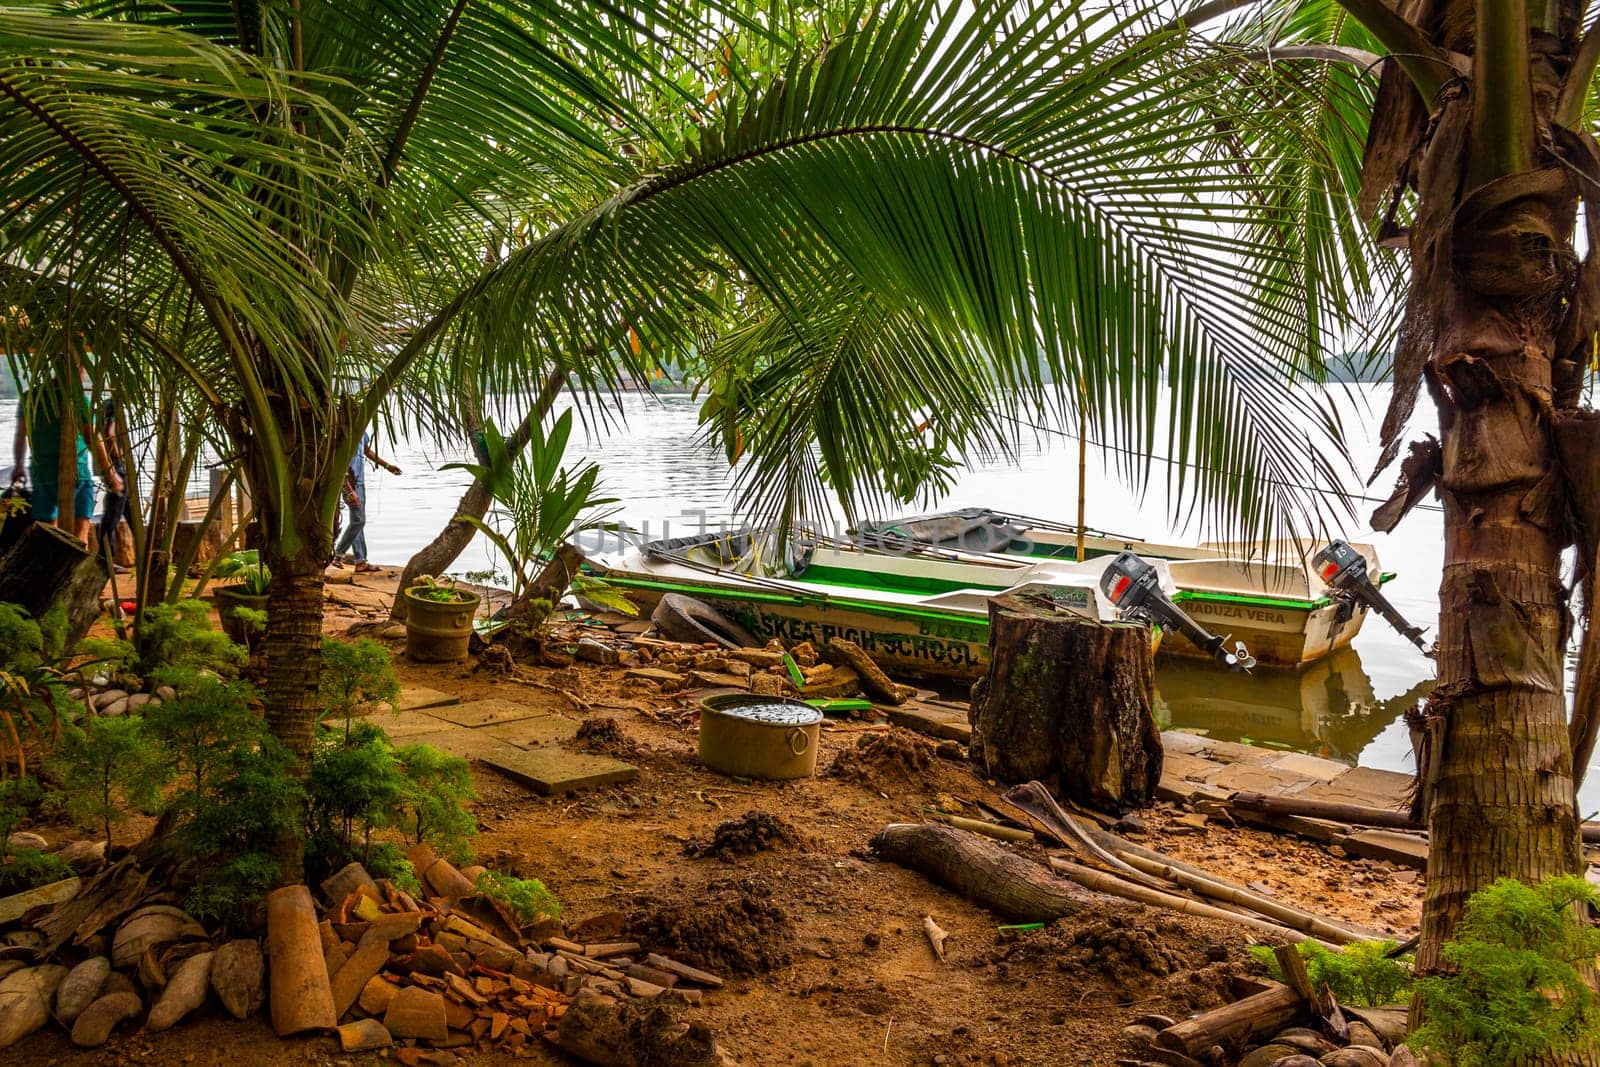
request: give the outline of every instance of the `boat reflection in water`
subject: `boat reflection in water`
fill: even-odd
[[[1158,711],[1163,727],[1199,731],[1216,738],[1284,748],[1354,764],[1361,751],[1401,715],[1427,697],[1435,681],[1430,677],[1417,681],[1410,689],[1386,699],[1378,699],[1358,652],[1349,647],[1337,650],[1300,670],[1263,670],[1243,678],[1169,656],[1157,659]]]

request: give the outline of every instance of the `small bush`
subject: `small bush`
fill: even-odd
[[[507,907],[526,925],[543,917],[559,919],[561,912],[559,901],[538,879],[523,879],[486,870],[476,881],[474,888],[479,895],[491,897]]]
[[[319,700],[323,718],[344,719],[348,730],[349,717],[372,705],[397,701],[399,690],[388,649],[369,638],[348,642],[325,638],[322,644],[323,662],[319,687]]]
[[[0,865],[0,895],[8,895],[63,880],[72,876],[72,871],[69,865],[57,855],[24,848]]]
[[[223,679],[235,679],[246,660],[246,650],[212,626],[209,606],[200,600],[186,599],[173,604],[161,604],[145,607],[139,620],[137,673],[144,677],[182,689],[197,682],[208,671]]]
[[[37,779],[32,777],[21,777],[0,782],[0,861],[9,857],[7,842],[11,836],[20,829],[45,798],[45,791]]]
[[[472,857],[471,840],[477,832],[477,820],[463,804],[476,798],[467,761],[425,744],[415,744],[400,749],[398,755],[404,780],[402,790],[402,826],[416,841],[429,843],[454,862],[464,862]]]
[[[1391,1003],[1403,997],[1411,987],[1410,954],[1392,959],[1389,955],[1397,946],[1397,941],[1359,941],[1343,946],[1342,952],[1335,952],[1314,941],[1301,942],[1296,947],[1306,964],[1308,974],[1314,986],[1320,989],[1325,985],[1341,1003],[1357,1006],[1374,1006]],[[1271,946],[1251,946],[1249,952],[1275,980],[1282,981],[1284,977]]]
[[[81,725],[65,729],[62,748],[50,766],[60,781],[68,816],[101,830],[109,843],[113,824],[125,820],[130,808],[147,811],[157,804],[159,791],[170,778],[169,767],[159,747],[149,737],[143,720],[138,716],[113,717],[89,716]]]
[[[1409,1037],[1408,1044],[1437,1062],[1457,1067],[1493,1067],[1516,1062],[1547,1062],[1600,1039],[1600,1014],[1596,1007],[1596,995],[1582,977],[1600,952],[1600,932],[1578,915],[1578,909],[1600,904],[1596,891],[1581,878],[1569,876],[1548,880],[1535,888],[1504,878],[1470,897],[1454,938],[1442,948],[1442,959],[1455,973],[1417,979],[1424,1024]]]

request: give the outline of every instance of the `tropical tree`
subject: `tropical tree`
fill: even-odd
[[[1322,240],[1362,242],[1327,211],[1307,223],[1260,198],[1263,168],[1216,143],[1220,122],[1250,144],[1295,114],[1299,101],[1219,115],[1209,55],[1194,59],[1179,35],[1148,37],[1109,7],[1077,2],[980,5],[931,0],[850,9],[823,34],[796,29],[808,11],[748,1],[465,0],[65,1],[0,6],[0,255],[22,286],[89,288],[120,309],[128,356],[161,361],[190,378],[225,428],[253,500],[272,577],[265,644],[267,721],[305,769],[315,723],[323,571],[342,472],[364,428],[386,407],[418,421],[453,426],[452,392],[508,396],[556,369],[593,391],[692,350],[735,301],[741,324],[724,336],[729,352],[772,343],[781,357],[723,393],[736,408],[749,396],[773,396],[747,434],[764,456],[745,499],[784,521],[823,506],[825,485],[854,500],[898,461],[905,427],[935,404],[941,441],[954,449],[1017,438],[1008,414],[1081,413],[1097,433],[1127,448],[1134,475],[1163,423],[1156,401],[1170,384],[1179,405],[1175,449],[1217,517],[1263,534],[1305,515],[1296,487],[1321,476],[1338,418],[1314,391],[1284,391],[1281,382],[1316,376],[1331,322],[1354,305],[1307,317],[1303,265]],[[706,95],[662,75],[663,55],[701,66]],[[728,35],[755,34],[781,62],[749,67]],[[299,875],[298,844],[285,843],[281,877]],[[483,223],[505,218],[547,220],[525,229]]]

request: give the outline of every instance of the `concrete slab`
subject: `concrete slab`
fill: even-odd
[[[428,713],[419,711],[402,711],[400,712],[378,712],[368,717],[368,721],[380,727],[393,739],[409,738],[414,735],[436,732],[450,728],[451,724]]]
[[[1275,751],[1241,743],[1208,739],[1203,751],[1204,755],[1218,762],[1228,763],[1243,762],[1260,762],[1263,758],[1272,755]]]
[[[550,714],[530,719],[494,724],[475,730],[524,749],[569,740],[576,736],[579,725],[579,721],[562,716]]]
[[[499,723],[510,722],[548,715],[548,711],[535,706],[501,698],[491,698],[432,709],[430,713],[443,720],[464,727],[474,728]]]
[[[1427,841],[1420,837],[1387,830],[1371,829],[1340,837],[1335,840],[1349,854],[1364,858],[1386,861],[1419,870],[1425,870],[1427,865],[1428,847]]]
[[[1188,780],[1196,782],[1204,782],[1210,775],[1220,771],[1225,765],[1191,754],[1167,750],[1163,752],[1162,777]]]
[[[1229,793],[1242,791],[1281,796],[1295,795],[1316,783],[1315,779],[1279,770],[1256,763],[1236,762],[1227,765],[1207,776],[1204,784]]]
[[[638,776],[637,767],[608,757],[569,752],[552,746],[523,750],[502,742],[497,742],[510,751],[483,758],[483,763],[546,795],[592,788],[628,781]]]
[[[446,723],[438,723],[439,729],[431,733],[417,734],[402,738],[405,744],[428,744],[445,752],[470,760],[488,761],[492,758],[519,753],[523,751],[508,742],[477,730],[453,726]]]
[[[1288,753],[1267,760],[1266,765],[1275,769],[1306,776],[1324,782],[1333,781],[1353,769],[1347,764],[1302,753]]]
[[[1412,775],[1357,766],[1329,782],[1316,784],[1301,794],[1304,798],[1331,802],[1355,804],[1390,809],[1399,809],[1407,803],[1413,780]]]
[[[909,702],[903,705],[887,708],[888,719],[891,724],[913,730],[934,738],[956,740],[965,743],[970,739],[971,727],[964,712],[935,707],[915,702]]]
[[[1176,753],[1200,755],[1214,742],[1202,735],[1180,730],[1162,731],[1161,738],[1164,750],[1168,754]]]
[[[426,709],[458,704],[459,696],[421,685],[401,685],[400,695],[394,706],[401,711]]]

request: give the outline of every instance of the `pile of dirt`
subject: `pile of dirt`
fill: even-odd
[[[844,778],[878,789],[887,786],[923,781],[934,762],[936,750],[933,746],[905,732],[891,732],[863,735],[854,746],[842,750],[835,758],[827,773],[832,776]]]
[[[1212,923],[1133,906],[1055,922],[1043,930],[1027,933],[996,948],[989,958],[998,968],[1051,962],[1077,984],[1105,987],[1115,1001],[1126,1001],[1158,993],[1195,1011],[1219,1005],[1229,999],[1228,978],[1249,972],[1250,962],[1236,934]]]
[[[637,757],[640,747],[622,731],[614,717],[597,717],[584,720],[575,733],[574,746],[588,752],[626,759]]]
[[[684,855],[701,858],[711,857],[731,862],[737,857],[752,855],[784,845],[799,845],[799,836],[787,822],[762,810],[752,809],[741,816],[719,823],[715,828],[709,841],[691,837],[684,847]]]
[[[787,913],[771,900],[771,887],[756,877],[709,883],[696,901],[635,914],[630,921],[630,933],[650,949],[719,974],[748,975],[766,972],[789,963],[794,958],[796,937],[794,927]]]

